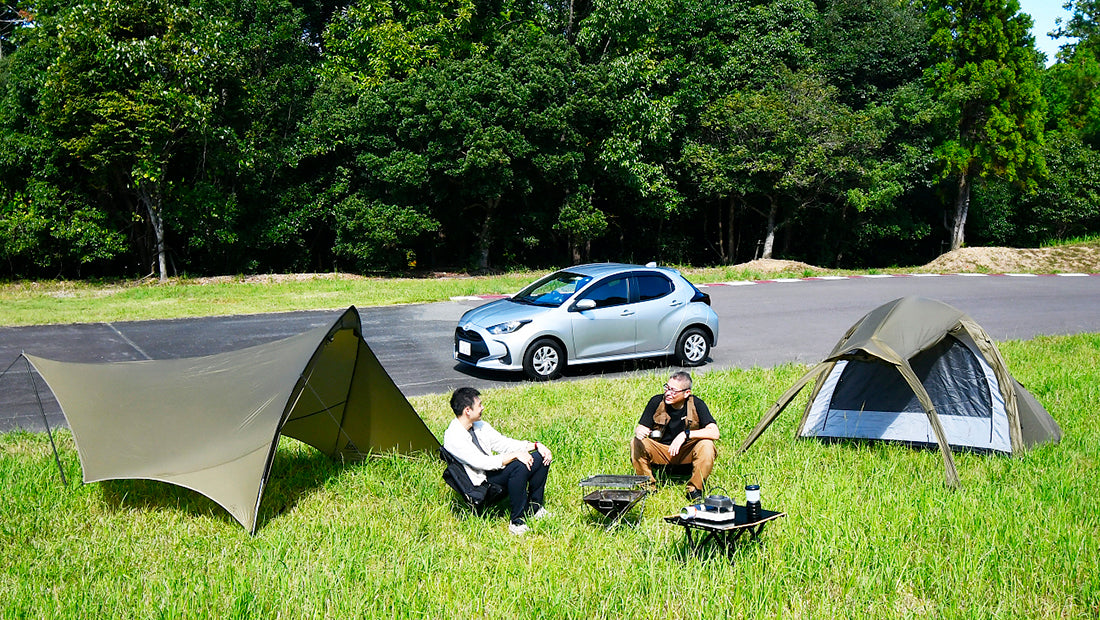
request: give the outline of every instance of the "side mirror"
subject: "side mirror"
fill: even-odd
[[[581,311],[590,310],[596,307],[596,302],[591,299],[584,299],[577,301],[573,308],[577,311]]]

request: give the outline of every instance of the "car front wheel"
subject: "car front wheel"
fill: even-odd
[[[694,367],[702,365],[707,359],[710,348],[710,343],[704,331],[698,328],[690,328],[681,335],[677,342],[676,355],[681,366]]]
[[[560,377],[566,364],[565,352],[558,343],[549,339],[541,339],[532,344],[526,351],[523,362],[524,372],[532,379],[538,381],[546,381]]]

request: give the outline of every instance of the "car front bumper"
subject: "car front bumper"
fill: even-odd
[[[521,338],[509,338],[512,334],[494,336],[478,326],[468,326],[467,328],[457,327],[454,337],[453,359],[462,363],[480,368],[498,370],[517,371],[522,370],[522,347],[523,343]]]

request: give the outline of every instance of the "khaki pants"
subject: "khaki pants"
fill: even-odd
[[[647,437],[641,440],[633,438],[631,448],[631,460],[636,475],[643,475],[653,480],[651,465],[667,465],[692,464],[692,474],[687,486],[702,491],[704,483],[711,473],[716,456],[714,441],[709,439],[687,439],[675,457],[670,456],[668,446]]]

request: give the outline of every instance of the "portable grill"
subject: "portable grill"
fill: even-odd
[[[615,524],[632,509],[637,505],[639,509],[638,521],[641,520],[648,491],[643,486],[649,481],[646,476],[600,474],[586,478],[580,482],[580,487],[595,488],[583,497],[583,501],[605,517],[611,520],[610,526]]]

